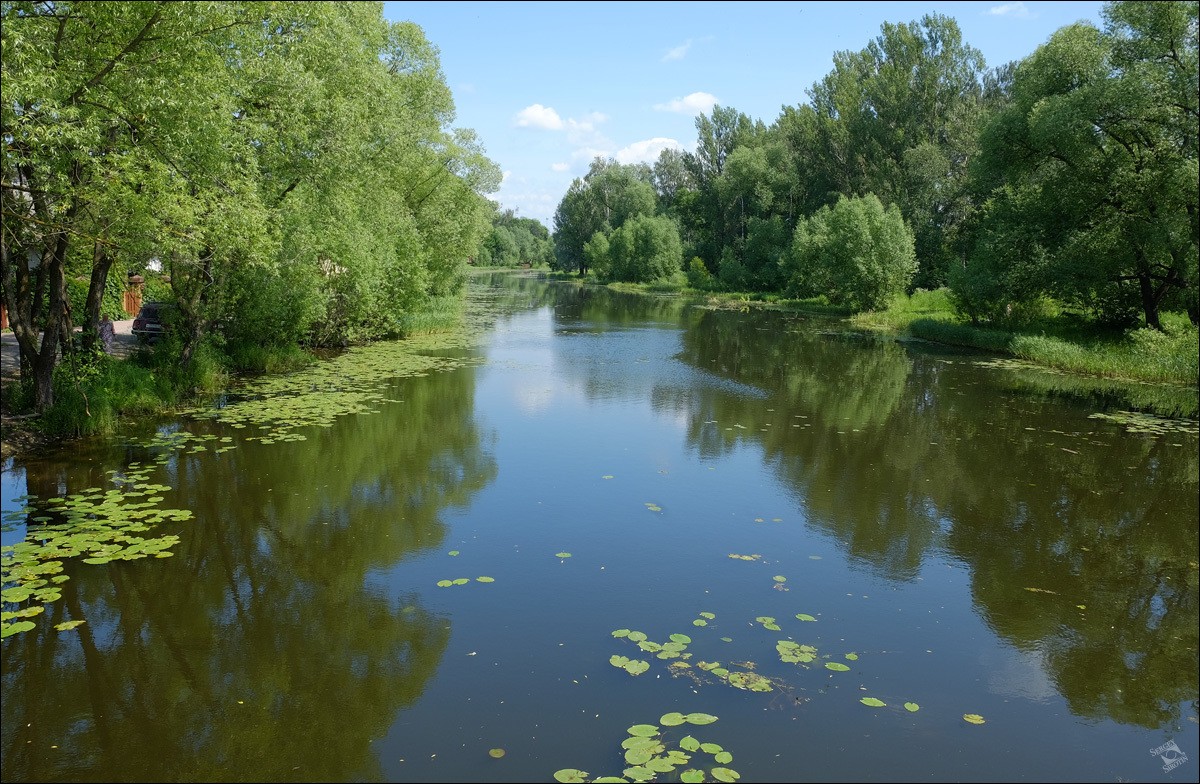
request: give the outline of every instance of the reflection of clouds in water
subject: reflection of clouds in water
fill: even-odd
[[[548,409],[554,398],[554,389],[549,386],[521,384],[514,389],[514,395],[517,406],[522,413],[529,415],[535,415],[543,412]]]
[[[1008,697],[1015,697],[1037,702],[1046,702],[1057,695],[1057,689],[1046,673],[1047,668],[1042,651],[1020,651],[1009,647],[985,652],[979,660],[989,670],[988,689],[991,693]]]

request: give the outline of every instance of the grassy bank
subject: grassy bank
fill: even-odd
[[[1163,316],[1164,332],[1144,328],[1123,330],[1086,324],[1064,314],[1038,319],[1010,329],[974,326],[957,316],[946,291],[921,291],[899,298],[885,311],[857,314],[850,321],[861,328],[902,333],[939,343],[976,348],[1009,355],[1047,368],[1108,378],[1157,383],[1183,384],[1195,387],[1200,369],[1200,334],[1183,313],[1168,313]]]
[[[5,416],[0,440],[5,444],[5,454],[80,437],[113,435],[121,418],[165,414],[181,406],[206,400],[227,389],[233,377],[245,374],[282,374],[300,369],[317,361],[312,352],[298,345],[237,344],[220,347],[213,341],[201,344],[188,367],[179,363],[180,347],[168,340],[140,349],[126,360],[99,353],[66,357],[56,368],[54,382],[55,404],[41,415],[35,415],[29,391],[15,379],[6,379],[0,394]],[[431,299],[422,309],[405,314],[398,324],[398,333],[406,336],[453,330],[461,325],[465,303],[460,295]]]

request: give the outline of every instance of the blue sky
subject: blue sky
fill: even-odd
[[[1100,27],[1102,2],[985,2],[384,2],[386,18],[416,22],[436,47],[458,111],[454,126],[476,129],[488,153],[505,174],[501,189],[491,198],[552,228],[552,214],[573,178],[583,175],[596,154],[626,162],[653,161],[664,146],[694,148],[696,113],[710,111],[714,101],[771,124],[783,106],[807,103],[806,90],[830,72],[835,51],[859,51],[878,35],[883,22],[908,23],[934,12],[955,18],[966,42],[981,51],[989,67],[1028,56],[1058,28],[1083,19]]]

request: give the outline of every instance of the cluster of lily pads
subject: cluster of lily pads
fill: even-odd
[[[686,724],[705,726],[716,722],[719,718],[711,714],[696,712],[691,713],[669,712],[660,717],[659,724],[640,724],[629,727],[627,731],[628,736],[621,744],[625,766],[621,776],[603,776],[589,779],[589,772],[572,768],[560,769],[553,774],[556,781],[566,784],[581,784],[585,782],[652,782],[661,774],[671,774],[678,770],[679,780],[691,784],[710,781],[723,782],[737,782],[741,774],[728,766],[733,760],[733,755],[717,743],[703,741],[689,734],[671,744],[660,726],[677,727]],[[701,762],[701,755],[711,756],[712,764]]]
[[[124,473],[113,471],[112,488],[92,488],[63,497],[44,499],[29,495],[17,500],[24,505],[4,515],[4,527],[10,528],[23,522],[28,526],[25,541],[0,548],[0,575],[4,588],[0,595],[5,605],[26,605],[0,614],[0,636],[5,637],[33,629],[36,625],[28,619],[42,613],[48,604],[61,599],[61,584],[70,579],[63,571],[63,560],[76,557],[89,564],[105,564],[115,560],[127,561],[150,557],[165,558],[173,554],[169,549],[180,540],[174,535],[149,536],[145,534],[164,521],[183,521],[192,518],[192,511],[160,507],[169,486],[147,482],[150,470],[134,462]],[[60,630],[72,629],[83,621],[71,621],[55,626]]]
[[[1174,419],[1133,411],[1120,411],[1112,413],[1092,413],[1089,418],[1109,421],[1122,426],[1130,433],[1154,435],[1185,434],[1195,435],[1200,434],[1200,424],[1197,420],[1181,419]]]
[[[464,585],[471,582],[471,578],[459,577],[461,578],[439,580],[436,584],[439,587],[450,587],[456,585]],[[494,578],[487,576],[481,576],[474,579],[478,583],[491,583],[495,582]]]

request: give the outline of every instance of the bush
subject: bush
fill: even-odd
[[[585,247],[585,254],[600,278],[605,281],[648,282],[672,277],[682,269],[682,246],[676,226],[670,218],[642,214],[630,218],[606,240],[607,252],[603,254],[604,264],[598,264],[602,249],[595,236]]]
[[[841,198],[833,208],[825,207],[798,224],[793,236],[793,247],[785,262],[789,292],[794,296],[805,297],[825,294],[833,305],[843,305],[857,311],[874,310],[884,307],[910,284],[917,268],[913,237],[895,204],[886,209],[875,195],[869,193],[866,197]]]

